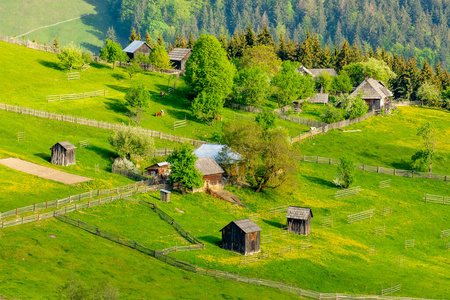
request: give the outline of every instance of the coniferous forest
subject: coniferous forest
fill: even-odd
[[[109,0],[111,10],[120,25],[116,30],[129,33],[134,28],[143,35],[147,30],[154,41],[160,33],[167,43],[174,43],[177,35],[188,37],[191,33],[195,39],[204,32],[219,37],[222,33],[229,38],[236,33],[240,34],[250,24],[255,32],[259,32],[266,23],[277,44],[282,36],[286,40],[290,40],[294,43],[303,41],[308,36],[308,31],[316,34],[322,47],[328,46],[331,51],[336,45],[339,49],[345,41],[359,48],[365,53],[377,48],[384,48],[388,52],[409,58],[416,57],[420,68],[425,60],[434,67],[438,60],[443,68],[448,68],[450,64],[450,1],[445,0],[290,0],[120,0]]]

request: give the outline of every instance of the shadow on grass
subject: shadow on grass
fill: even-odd
[[[33,155],[36,156],[48,162],[52,161],[51,160],[51,155],[47,153],[37,153]]]
[[[207,243],[212,245],[219,246],[219,248],[221,244],[221,240],[220,238],[216,236],[208,235],[209,236],[204,236],[198,237],[198,238]]]
[[[114,73],[111,75],[114,79],[119,80],[127,80],[125,79],[129,80],[130,79],[126,77],[124,73],[123,75],[123,72],[117,72],[115,73]],[[126,89],[125,90],[126,92]]]
[[[356,154],[359,155],[363,157],[371,158],[380,159],[380,156],[378,155],[376,155],[372,153],[364,151],[365,152],[360,152]]]
[[[391,166],[396,169],[407,170],[411,170],[412,168],[411,163],[410,161],[406,161],[402,159],[400,162],[397,162],[391,163]]]
[[[117,85],[107,84],[106,86],[110,88],[111,89],[121,92],[126,93],[128,89],[127,87]]]
[[[106,64],[93,62],[89,64],[91,65],[90,66],[97,69],[112,69],[112,67]]]
[[[262,221],[270,226],[275,227],[278,229],[279,229],[283,226],[286,225],[277,221],[273,221],[262,219]]]
[[[62,68],[60,64],[56,62],[47,61],[39,59],[38,62],[39,63],[45,67],[60,71],[62,71],[66,69]],[[68,69],[67,71],[69,71]]]
[[[303,177],[309,181],[313,183],[334,188],[339,188],[331,181],[329,181],[319,177],[311,176],[301,176]]]
[[[93,145],[89,145],[88,149],[96,153],[100,156],[107,161],[111,163],[111,167],[112,166],[112,162],[117,155],[116,153],[110,150]],[[108,169],[109,165],[109,163],[107,167]]]

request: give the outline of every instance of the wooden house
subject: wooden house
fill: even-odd
[[[242,161],[243,160],[241,155],[233,151],[225,145],[221,144],[202,144],[200,147],[193,151],[193,152],[198,158],[209,157],[216,161],[219,164],[226,170],[226,175],[230,175],[235,176],[240,174],[244,169]]]
[[[76,147],[69,142],[65,141],[66,142],[59,142],[50,148],[51,152],[51,163],[53,164],[65,166],[71,165],[75,165],[76,164],[75,155],[75,151]]]
[[[185,64],[192,52],[192,50],[191,49],[179,48],[174,48],[169,54],[169,58],[173,65],[175,69],[183,71],[185,70]]]
[[[207,156],[207,157],[198,158],[195,164],[195,168],[202,173],[203,176],[202,179],[204,183],[208,183],[210,185],[215,185],[221,183],[224,171],[213,159]]]
[[[127,54],[130,59],[133,59],[138,53],[142,53],[147,56],[151,54],[152,49],[146,42],[140,41],[134,41],[128,45],[123,51]]]
[[[287,211],[286,217],[287,219],[287,230],[290,232],[301,235],[306,235],[310,234],[311,230],[311,218],[313,215],[311,209],[309,208],[290,206]]]
[[[349,96],[356,96],[361,94],[363,100],[365,100],[370,110],[377,111],[381,111],[381,109],[388,111],[390,110],[390,100],[393,95],[391,91],[381,82],[372,78],[366,78]]]
[[[297,71],[298,73],[306,75],[307,74],[312,76],[313,77],[317,77],[321,76],[324,72],[334,77],[337,77],[337,73],[335,69],[331,68],[321,69],[313,69],[311,68],[309,69],[303,66],[301,66]]]
[[[167,162],[159,162],[161,163],[157,163],[146,168],[146,170],[147,174],[151,176],[156,177],[159,179],[165,179],[169,176],[170,172],[170,164]]]
[[[240,220],[233,221],[223,228],[221,229],[222,235],[222,248],[226,250],[233,251],[245,255],[257,253],[260,251],[260,233],[262,229],[250,219],[244,219]]]

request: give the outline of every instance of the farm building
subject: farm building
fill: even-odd
[[[388,110],[390,109],[390,100],[393,95],[391,91],[385,87],[383,83],[372,78],[366,78],[349,96],[356,96],[361,93],[362,95],[362,99],[364,99],[369,107],[369,110],[380,111],[381,109]]]
[[[169,58],[173,65],[176,70],[179,70],[184,71],[186,62],[193,51],[191,49],[179,48],[174,48],[169,54]]]
[[[197,156],[198,158],[209,157],[213,159],[217,162],[224,168],[229,171],[230,175],[237,175],[243,167],[242,160],[242,156],[239,154],[230,150],[226,145],[218,144],[202,144],[200,147],[193,151],[193,154]]]
[[[159,179],[165,179],[170,173],[170,167],[169,169],[170,164],[167,162],[159,162],[161,163],[157,163],[146,168],[146,170],[147,174],[151,176],[156,177]]]
[[[306,235],[310,234],[311,230],[311,218],[313,215],[311,209],[309,208],[290,206],[287,211],[286,217],[287,219],[287,231],[301,235]]]
[[[327,73],[332,76],[336,78],[337,74],[336,70],[331,68],[325,69],[309,69],[303,66],[301,66],[297,71],[298,73],[306,75],[307,74],[311,75],[313,77],[317,77],[321,76],[323,72]]]
[[[203,182],[207,183],[210,185],[215,185],[221,183],[224,171],[212,158],[208,157],[204,157],[197,159],[197,160],[195,164],[195,168],[202,173],[203,177],[202,178]]]
[[[69,142],[65,141],[66,142],[59,142],[50,148],[51,152],[51,163],[53,164],[65,166],[72,165],[76,164],[75,157],[75,151],[76,147]]]
[[[223,228],[221,229],[222,235],[222,248],[226,250],[233,251],[245,255],[257,253],[260,251],[260,232],[262,229],[250,219],[243,219],[239,220],[233,221]]]
[[[141,41],[134,41],[128,45],[123,51],[127,54],[130,59],[133,59],[138,53],[142,53],[147,56],[151,53],[152,48],[145,42]]]

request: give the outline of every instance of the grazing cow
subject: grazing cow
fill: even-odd
[[[160,116],[164,116],[164,110],[162,110],[160,111],[155,113],[156,118],[157,117]]]
[[[161,91],[160,94],[161,97],[165,97],[165,95],[166,95],[164,91]]]
[[[217,120],[222,121],[222,117],[219,115],[218,115],[213,119]]]

